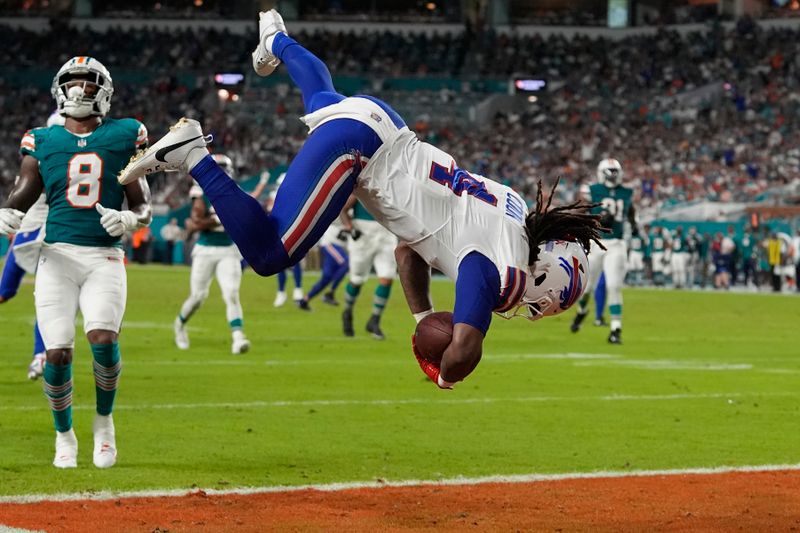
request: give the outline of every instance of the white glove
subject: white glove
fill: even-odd
[[[95,208],[101,216],[100,222],[109,235],[116,237],[120,237],[127,232],[135,229],[140,225],[136,214],[129,210],[121,211],[106,208],[98,203]]]
[[[0,208],[0,235],[6,235],[15,233],[19,230],[24,213],[18,210],[11,208]]]

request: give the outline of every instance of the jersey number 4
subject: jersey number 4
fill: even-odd
[[[488,191],[485,184],[464,170],[454,166],[447,168],[439,164],[434,162],[431,167],[429,177],[434,181],[451,189],[453,193],[460,197],[463,191],[472,196],[493,206],[497,206],[497,198]]]
[[[67,200],[72,207],[81,208],[92,208],[98,203],[102,191],[103,161],[97,153],[91,152],[77,154],[70,159],[67,170],[67,181],[66,194]]]

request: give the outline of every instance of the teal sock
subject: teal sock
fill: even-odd
[[[352,309],[357,299],[361,289],[361,285],[353,285],[348,282],[345,288],[345,304],[347,309]]]
[[[609,310],[610,316],[612,320],[621,320],[622,312],[622,304],[614,304],[609,306]]]
[[[578,312],[581,314],[585,314],[588,312],[587,308],[589,301],[590,295],[586,294],[579,300],[578,305]]]
[[[98,414],[107,416],[112,413],[118,382],[121,371],[121,357],[119,348],[119,344],[115,342],[111,344],[91,344],[91,349],[94,359],[94,372],[96,388],[96,410]]]
[[[372,314],[375,316],[380,316],[384,309],[388,300],[391,290],[391,285],[386,285],[378,284],[374,293]]]
[[[243,319],[241,318],[232,319],[229,323],[231,330],[241,330],[243,327]]]
[[[73,384],[71,376],[71,363],[63,365],[54,365],[49,362],[45,364],[44,373],[44,391],[50,405],[53,414],[55,429],[60,432],[64,432],[69,431],[72,427],[72,398]]]

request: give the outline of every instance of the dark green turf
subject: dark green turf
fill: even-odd
[[[383,322],[388,341],[374,342],[364,331],[374,284],[366,286],[356,312],[357,338],[340,337],[339,311],[315,300],[313,313],[303,313],[290,304],[278,311],[272,307],[276,281],[246,273],[242,292],[246,331],[254,347],[246,356],[231,356],[223,305],[215,286],[207,303],[190,322],[191,350],[180,353],[172,342],[171,322],[188,290],[188,268],[130,267],[129,297],[122,343],[124,370],[115,413],[119,453],[118,466],[102,472],[91,465],[94,390],[88,346],[81,335],[76,344],[74,423],[80,443],[79,469],[61,472],[51,466],[54,432],[40,384],[25,380],[33,308],[31,287],[27,284],[16,299],[0,307],[0,495],[49,492],[207,487],[216,488],[392,479],[434,479],[440,477],[800,463],[800,333],[800,299],[786,296],[626,290],[624,347],[606,344],[607,330],[588,325],[575,336],[567,328],[572,315],[533,323],[495,319],[486,343],[485,356],[474,375],[451,391],[438,391],[420,372],[408,346],[413,325],[397,285]],[[452,306],[452,283],[434,281],[434,298],[439,310]]]

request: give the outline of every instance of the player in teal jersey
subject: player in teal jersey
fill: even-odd
[[[384,340],[385,336],[380,326],[380,320],[390,294],[393,281],[397,271],[395,252],[398,242],[397,238],[377,222],[367,211],[361,203],[356,201],[355,196],[351,196],[343,209],[341,217],[345,230],[349,232],[348,247],[350,269],[348,282],[345,288],[345,308],[342,314],[343,332],[345,336],[354,336],[353,310],[362,286],[366,282],[373,267],[378,278],[378,283],[373,296],[373,304],[371,316],[366,325],[366,329],[376,340]],[[351,207],[354,215],[348,215]]]
[[[668,246],[671,254],[671,268],[673,283],[675,288],[685,288],[688,284],[688,271],[690,254],[687,239],[683,232],[683,226],[678,226],[671,238]]]
[[[630,241],[630,247],[627,264],[628,278],[631,285],[639,286],[643,284],[644,276],[644,262],[645,250],[647,246],[646,237],[641,235],[631,236]]]
[[[124,256],[119,237],[127,232],[151,223],[150,192],[143,178],[121,187],[115,177],[138,150],[147,147],[147,130],[136,119],[106,119],[113,92],[111,76],[103,65],[91,57],[74,57],[56,73],[51,90],[60,114],[66,117],[65,124],[33,129],[25,134],[21,143],[22,160],[19,180],[0,212],[0,234],[16,230],[23,215],[44,190],[49,208],[46,224],[46,235],[37,270],[35,290],[36,312],[46,351],[44,387],[54,418],[56,437],[54,466],[61,468],[76,467],[78,445],[72,425],[72,365],[76,313],[79,308],[84,318],[84,329],[91,347],[96,389],[96,414],[93,425],[94,441],[93,463],[101,469],[115,465],[117,452],[112,412],[121,366],[118,338],[127,296]],[[123,210],[123,201],[127,199],[128,209]]]
[[[633,202],[633,190],[622,185],[622,167],[616,159],[604,159],[597,167],[597,182],[581,189],[584,199],[598,205],[592,209],[593,214],[601,215],[603,224],[607,229],[602,240],[603,248],[593,242],[589,257],[589,275],[587,287],[579,303],[578,311],[571,325],[571,331],[577,332],[588,313],[588,304],[594,287],[601,273],[605,273],[610,315],[610,331],[608,342],[621,345],[622,309],[622,288],[626,271],[627,247],[623,237],[625,221],[631,224],[634,236],[638,235]]]
[[[249,350],[250,344],[243,331],[243,314],[239,296],[242,273],[241,263],[242,257],[237,248],[220,223],[210,203],[199,187],[195,185],[189,194],[192,198],[191,229],[199,232],[199,237],[192,252],[191,289],[190,295],[183,303],[180,311],[173,324],[176,346],[180,349],[188,349],[190,344],[185,324],[200,307],[207,297],[212,279],[216,276],[226,307],[226,314],[232,337],[231,353],[235,355],[242,354]],[[212,158],[232,176],[235,174],[233,164],[230,158],[223,154],[214,154]]]
[[[663,286],[665,282],[666,252],[666,243],[664,237],[664,233],[661,227],[657,226],[653,226],[652,230],[648,237],[651,244],[653,279],[654,286]]]

